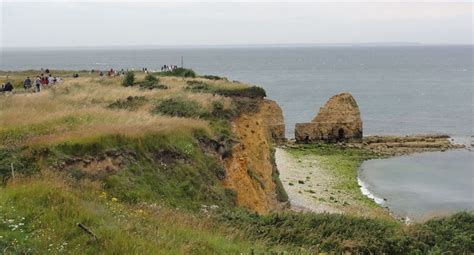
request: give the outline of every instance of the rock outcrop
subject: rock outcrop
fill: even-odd
[[[264,214],[281,209],[286,204],[278,197],[278,192],[285,192],[279,189],[278,185],[281,185],[276,168],[272,165],[273,151],[271,146],[272,140],[278,141],[284,138],[284,128],[282,111],[274,101],[264,100],[260,103],[258,112],[250,114],[243,114],[233,122],[233,130],[239,139],[239,144],[233,147],[231,155],[224,160],[226,171],[226,175],[222,183],[224,187],[236,191],[236,205],[246,207],[259,213]]]
[[[361,141],[363,132],[362,131],[362,122],[358,105],[350,93],[341,93],[330,98],[326,104],[321,108],[317,116],[309,123],[297,123],[295,127],[295,138],[297,142],[308,143],[321,141],[334,143],[337,142],[354,142]]]
[[[260,106],[260,111],[262,115],[263,124],[266,128],[271,139],[276,143],[284,142],[286,140],[285,135],[285,126],[283,114],[282,110],[278,104],[274,101],[270,100],[264,100]]]

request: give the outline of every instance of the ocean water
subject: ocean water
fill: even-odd
[[[128,68],[156,70],[164,64],[180,64],[182,56],[186,67],[191,68],[202,74],[212,74],[258,85],[266,89],[269,98],[276,100],[282,108],[285,116],[287,138],[293,136],[295,122],[309,122],[331,96],[344,91],[352,93],[359,105],[364,125],[364,135],[403,135],[425,133],[443,133],[470,141],[474,129],[473,98],[473,46],[465,46],[316,47],[279,47],[175,49],[107,49],[57,50],[2,50],[0,57],[0,70],[18,70],[48,68],[53,69],[115,69]],[[360,176],[368,185],[368,191],[386,198],[386,205],[395,212],[414,218],[422,218],[434,212],[443,212],[452,207],[455,211],[465,208],[472,210],[473,165],[472,160],[474,156],[472,151],[462,150],[443,153],[428,153],[391,159],[365,162]],[[426,186],[428,182],[436,185],[447,184],[438,188]]]
[[[458,211],[474,211],[474,177],[473,173],[474,161],[473,153],[466,150],[444,152],[424,153],[386,159],[369,160],[362,164],[359,177],[364,187],[368,189],[376,202],[388,207],[396,215],[404,218],[408,217],[412,221],[422,221],[434,216],[446,215]]]
[[[345,90],[353,94],[361,110],[365,134],[409,134],[439,132],[454,135],[471,135],[473,127],[473,46],[411,46],[407,47],[305,47],[193,49],[170,49],[58,50],[2,51],[0,57],[0,70],[17,70],[46,68],[55,69],[89,69],[132,68],[139,69],[146,67],[151,70],[157,69],[164,64],[179,64],[182,55],[185,67],[190,67],[202,74],[212,74],[225,76],[232,80],[238,80],[259,85],[267,90],[268,97],[277,101],[283,109],[287,125],[287,136],[292,137],[294,133],[294,124],[298,122],[307,122],[313,119],[320,107],[332,96]]]

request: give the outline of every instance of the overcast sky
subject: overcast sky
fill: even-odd
[[[197,1],[187,2],[92,2],[54,1],[32,2],[1,0],[1,47],[33,47],[84,46],[88,47],[154,45],[160,46],[260,44],[299,44],[411,42],[435,44],[472,44],[472,29],[473,7],[470,1],[462,3],[395,2],[391,3],[358,3],[353,1],[342,3],[318,2],[282,3],[262,2],[258,3],[244,2],[212,2],[202,3]]]

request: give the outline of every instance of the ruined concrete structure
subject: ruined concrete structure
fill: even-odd
[[[296,141],[301,143],[322,142],[328,142],[332,143],[339,142],[354,142],[361,141],[363,132],[362,131],[362,123],[358,106],[354,98],[348,93],[341,93],[330,98],[326,104],[321,108],[317,116],[309,123],[297,123],[295,127],[295,137]]]

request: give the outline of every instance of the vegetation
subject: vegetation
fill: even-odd
[[[153,112],[156,113],[177,117],[197,118],[205,115],[206,113],[204,109],[195,101],[187,100],[183,98],[176,97],[176,98],[165,99],[165,100],[159,102],[157,106],[154,108]]]
[[[159,203],[144,203],[133,205],[124,202],[115,196],[101,190],[99,182],[71,182],[56,173],[45,173],[43,177],[20,179],[10,182],[0,193],[0,249],[3,254],[148,254],[224,254],[249,253],[253,251],[269,251],[262,241],[244,240],[234,229],[234,234],[225,234],[222,227],[217,227],[204,215],[167,207]],[[83,224],[97,236],[97,240],[78,227],[78,223]],[[280,251],[277,247],[274,251]]]
[[[140,82],[136,83],[143,89],[150,89],[148,90],[157,89],[168,89],[169,87],[163,84],[160,84],[160,80],[158,78],[151,74],[147,74],[149,75],[146,75],[144,80]]]
[[[196,77],[196,73],[191,69],[181,68],[177,68],[170,71],[163,71],[159,73],[157,73],[161,76],[172,76],[188,78],[194,78]]]
[[[330,252],[341,253],[348,252],[358,254],[422,254],[448,252],[455,254],[466,254],[474,250],[474,213],[459,213],[443,219],[434,219],[422,224],[418,224],[410,226],[405,226],[392,220],[373,219],[335,214],[298,213],[292,212],[262,216],[244,211],[234,210],[222,212],[218,217],[221,222],[242,230],[251,238],[258,240],[263,239],[274,245],[288,245],[296,247],[304,247],[309,253]]]
[[[130,110],[133,111],[144,105],[146,102],[146,98],[142,96],[130,96],[123,100],[119,99],[114,102],[108,106],[109,108],[124,109]]]
[[[127,72],[123,80],[122,85],[126,87],[133,86],[135,81],[135,77],[134,72]]]
[[[192,80],[187,82],[188,87],[185,87],[193,92],[210,93],[221,95],[227,97],[238,97],[251,98],[253,99],[258,98],[262,98],[266,97],[266,93],[264,89],[260,87],[256,86],[246,87],[225,87],[212,85],[208,83],[198,80]]]
[[[200,77],[202,77],[202,78],[210,80],[224,80],[227,78],[213,75],[204,75]]]
[[[258,98],[262,98],[266,97],[266,93],[264,89],[260,87],[254,86],[250,87],[241,89],[218,89],[214,92],[217,94],[230,97],[239,97]]]

